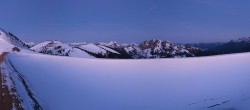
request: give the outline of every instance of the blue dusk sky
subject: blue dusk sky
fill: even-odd
[[[1,0],[0,7],[0,27],[11,32],[21,39],[28,41],[41,42],[47,40],[59,40],[65,42],[97,42],[102,41],[104,42],[115,41],[127,43],[133,42],[138,43],[152,38],[172,41],[177,43],[204,42],[227,41],[241,37],[250,36],[250,0],[166,0]]]

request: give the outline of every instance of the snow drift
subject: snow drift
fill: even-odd
[[[219,56],[196,58],[174,59],[123,60],[115,60],[74,58],[32,54],[9,54],[8,57],[18,72],[22,74],[23,76],[31,86],[33,92],[45,109],[56,110],[82,109],[83,110],[249,110],[250,96],[249,89],[250,91],[250,68],[248,67],[250,63],[250,52],[243,54],[238,54]]]

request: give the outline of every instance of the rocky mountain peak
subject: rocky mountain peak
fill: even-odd
[[[140,44],[139,43],[139,47],[143,50],[147,49],[151,48],[149,49],[162,48],[167,48],[171,47],[169,46],[174,44],[170,43],[172,42],[159,40],[157,39],[158,40],[153,39],[152,40],[148,40],[144,41]]]

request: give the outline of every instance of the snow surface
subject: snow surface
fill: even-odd
[[[107,51],[99,47],[92,43],[90,43],[88,44],[79,46],[79,48],[80,48],[87,51],[98,54],[99,53],[103,55],[106,54]]]
[[[46,105],[44,109],[57,110],[142,110],[250,110],[250,71],[249,65],[250,63],[250,53],[236,54],[219,56],[195,58],[175,59],[158,59],[136,60],[90,59],[52,56],[47,55],[27,54],[8,54],[9,58],[16,68],[18,72],[22,74],[27,81],[32,86],[32,90],[39,99]]]
[[[40,43],[32,47],[31,50],[41,50],[42,48],[52,42],[50,41],[46,41],[41,43]]]
[[[100,45],[98,46],[108,51],[113,53],[120,54],[120,53],[105,46]]]
[[[15,46],[11,44],[8,37],[7,38],[7,33],[3,30],[0,28],[0,46],[1,44],[0,49],[0,53],[4,52],[5,51],[9,51]]]
[[[46,41],[41,43],[40,43],[32,47],[31,50],[33,50],[37,52],[46,52],[44,53],[48,52],[53,55],[61,55],[73,57],[84,58],[96,58],[90,55],[86,52],[77,48],[75,48],[71,46],[69,45],[71,44],[65,44],[59,41]]]
[[[20,81],[19,77],[18,76],[18,72],[17,74],[14,70],[13,72],[14,68],[11,67],[10,64],[5,64],[7,63],[3,62],[0,65],[0,69],[2,73],[2,75],[6,76],[5,77],[5,80],[8,86],[9,90],[9,91],[13,91],[10,89],[16,89],[18,93],[12,92],[9,94],[15,94],[15,96],[16,96],[20,99],[22,99],[21,104],[20,102],[21,107],[25,110],[31,110],[33,109],[32,104],[33,104],[29,97],[28,96],[21,82]],[[17,110],[17,109],[14,105],[12,109],[13,110]]]
[[[77,48],[73,48],[71,51],[70,53],[69,51],[69,56],[73,57],[84,58],[96,58],[90,55],[84,51],[81,50]]]
[[[89,44],[78,46],[80,48],[89,52],[95,53],[96,54],[100,54],[104,55],[108,53],[107,52],[115,53],[116,54],[120,54],[120,53],[116,51],[105,46],[100,45],[96,45],[92,43],[89,43]]]
[[[91,51],[89,52],[97,53],[98,55],[99,52],[103,54],[107,53],[105,52],[107,51],[103,49],[95,45],[95,44],[90,43],[88,44],[79,46],[79,48],[83,49],[84,50]]]

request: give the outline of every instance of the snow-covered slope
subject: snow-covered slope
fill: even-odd
[[[95,58],[84,51],[81,50],[77,48],[73,47],[68,44],[65,44],[59,41],[46,41],[41,43],[40,43],[30,48],[30,49],[40,53],[43,53],[53,55],[68,56],[84,58]]]
[[[243,54],[236,54],[219,56],[196,58],[174,59],[128,60],[115,60],[74,58],[32,54],[9,54],[8,57],[18,72],[22,74],[32,88],[33,92],[45,109],[56,110],[249,110],[250,108],[250,71],[250,52]]]
[[[4,52],[11,51],[13,47],[18,47],[20,49],[28,52],[28,50],[29,46],[27,45],[22,41],[12,34],[7,32],[4,30],[0,28],[0,53]]]
[[[113,56],[113,58],[119,57],[120,53],[108,47],[101,45],[90,43],[63,43],[59,41],[47,41],[40,43],[30,48],[32,50],[36,52],[53,55],[66,56],[78,57],[85,58],[96,58],[94,57],[103,58],[108,58]]]
[[[191,48],[193,47],[187,48],[183,45],[179,45],[172,43],[168,41],[166,41],[151,39],[153,40],[147,40],[143,42],[138,45],[129,45],[125,47],[126,52],[130,54],[134,58],[167,58],[172,57],[170,58],[177,57],[191,57],[195,56],[195,54],[190,52],[189,50],[193,49],[202,51],[201,50],[197,48]]]
[[[2,43],[5,42],[5,45],[9,45],[16,46],[22,48],[28,49],[30,47],[27,45],[22,41],[14,35],[8,32],[7,32],[4,30],[0,28],[0,39]]]
[[[1,43],[0,48],[0,53],[4,52],[5,51],[9,51],[15,46],[11,44],[7,41],[7,39],[6,35],[1,29],[0,31],[0,45]]]
[[[110,52],[114,53],[119,54],[119,53],[107,47],[103,46],[99,46],[92,43],[90,43],[88,44],[79,46],[78,48],[79,48],[92,53],[105,55],[108,53],[106,52]]]
[[[5,84],[12,88],[17,98],[21,100],[21,106],[28,110],[40,108],[55,110],[149,110],[249,110],[250,96],[250,69],[248,66],[250,63],[250,53],[197,58],[175,59],[128,60],[98,59],[84,59],[88,58],[118,55],[122,55],[124,51],[131,55],[138,57],[142,56],[147,58],[149,56],[155,58],[164,53],[176,55],[180,53],[190,54],[189,52],[200,50],[195,48],[181,45],[175,45],[169,42],[156,40],[147,41],[139,45],[135,44],[120,44],[116,42],[94,44],[90,43],[74,43],[68,44],[57,41],[47,41],[31,48],[38,52],[50,54],[80,57],[85,58],[74,58],[59,56],[52,56],[33,53],[26,50],[29,46],[10,33],[6,32],[0,28],[0,53],[4,52],[11,52],[1,61],[0,65],[1,75],[4,76]],[[9,51],[18,46],[23,51],[14,53]]]
[[[58,52],[58,44],[63,45],[67,45],[71,47],[72,48],[77,48],[88,53],[93,56],[99,58],[132,58],[136,59],[145,58],[159,58],[180,57],[195,57],[198,51],[201,55],[203,51],[204,52],[206,51],[192,46],[179,45],[172,43],[168,41],[154,40],[155,39],[152,40],[142,42],[144,43],[137,44],[131,43],[133,44],[121,44],[117,42],[112,41],[108,43],[98,42],[100,43],[71,43],[67,44],[57,41],[46,41],[36,45],[31,48],[33,50],[37,52],[56,55],[67,56],[67,54],[65,54]],[[57,51],[54,54],[53,51]],[[50,49],[46,48],[50,47]]]

